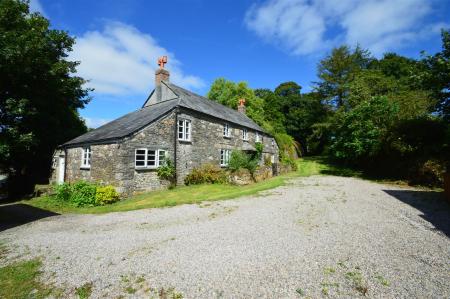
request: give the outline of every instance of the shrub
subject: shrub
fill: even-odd
[[[198,168],[194,168],[191,173],[186,176],[184,181],[186,185],[196,184],[209,183],[215,184],[216,183],[228,183],[228,176],[224,170],[215,165],[209,164],[205,164]]]
[[[96,192],[97,186],[93,184],[83,181],[79,181],[75,183],[74,183],[72,187],[72,193],[70,197],[70,201],[75,205],[79,207],[82,206],[92,206],[96,204]]]
[[[119,200],[119,195],[113,186],[109,185],[101,187],[97,187],[95,196],[95,200],[96,204],[101,205],[109,204],[115,202]]]
[[[291,158],[287,157],[286,157],[282,158],[282,159],[281,163],[285,165],[289,165],[291,167],[292,171],[296,171],[298,170],[298,166],[295,160]]]
[[[230,159],[229,158],[228,169],[229,169],[234,172],[242,168],[246,168],[249,160],[249,156],[245,153],[243,151],[239,151],[233,150],[235,151],[232,151]]]
[[[234,172],[240,169],[245,169],[249,170],[251,174],[253,174],[258,166],[260,157],[258,153],[252,156],[252,155],[247,154],[242,151],[233,151],[230,158],[229,162],[228,167],[232,172]]]
[[[272,166],[273,162],[272,164],[271,157],[269,156],[265,156],[264,159],[264,165],[267,166]]]
[[[176,171],[171,160],[167,158],[166,158],[162,166],[158,167],[157,172],[159,178],[161,179],[170,180],[172,183],[175,177],[175,173]]]
[[[55,188],[56,198],[60,201],[69,201],[72,193],[72,186],[68,183],[64,183],[60,185],[56,185]]]
[[[428,160],[426,161],[417,163],[410,171],[410,181],[412,184],[416,184],[430,186],[443,186],[443,174],[445,171],[444,167],[439,161],[433,160]]]
[[[108,204],[116,201],[120,198],[118,194],[113,186],[98,186],[94,184],[84,181],[79,181],[72,184],[68,183],[64,183],[60,185],[55,188],[57,200],[70,202],[78,207],[85,206],[91,206]]]

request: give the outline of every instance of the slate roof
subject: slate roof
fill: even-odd
[[[102,126],[65,143],[63,146],[77,145],[87,143],[104,142],[113,141],[130,135],[148,125],[178,106],[189,109],[221,119],[225,120],[229,122],[261,132],[266,132],[244,114],[182,88],[173,84],[167,82],[163,82],[178,96],[178,98],[161,102],[151,105],[146,106],[136,111],[125,115]]]

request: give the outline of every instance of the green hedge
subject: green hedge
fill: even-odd
[[[60,185],[56,186],[55,190],[56,194],[56,200],[62,201],[69,202],[78,207],[89,206],[94,206],[108,204],[112,203],[120,199],[119,195],[113,186],[101,186],[84,181],[78,181],[72,184],[68,183],[64,183]]]

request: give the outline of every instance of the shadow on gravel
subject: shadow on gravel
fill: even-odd
[[[419,210],[423,213],[421,217],[432,224],[435,228],[443,233],[448,237],[450,237],[450,204],[445,200],[443,192],[429,191],[396,190],[383,190],[383,191],[401,201]]]
[[[5,230],[11,228],[18,226],[38,220],[44,218],[52,216],[59,215],[59,214],[51,212],[20,203],[13,204],[0,205],[0,232]]]

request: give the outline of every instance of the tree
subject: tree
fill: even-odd
[[[328,102],[333,106],[337,108],[344,107],[347,103],[346,101],[349,93],[348,90],[348,83],[352,81],[360,70],[366,69],[372,60],[369,52],[360,48],[358,45],[353,52],[348,46],[341,46],[332,50],[331,54],[319,62],[318,67],[318,76],[321,81],[315,82],[316,85],[315,90]]]
[[[280,96],[285,97],[293,95],[300,95],[302,87],[295,82],[291,81],[283,83],[282,83],[277,87],[276,88],[274,92],[275,94]]]
[[[334,119],[334,139],[331,146],[331,152],[334,157],[349,163],[354,164],[364,163],[372,158],[377,156],[382,150],[390,130],[397,119],[398,111],[398,106],[394,103],[385,97],[374,97],[369,100],[362,102],[352,110],[347,112],[341,111],[337,113]]]
[[[255,95],[255,92],[250,88],[248,86],[246,82],[240,82],[236,83],[222,78],[218,78],[213,83],[206,96],[211,100],[212,100],[236,110],[240,99],[243,98],[246,102],[246,114],[257,123],[260,125],[264,125],[265,121],[263,106],[263,100]]]
[[[30,191],[34,183],[43,182],[48,178],[52,153],[56,146],[86,131],[86,127],[76,110],[82,108],[89,102],[88,89],[82,88],[85,82],[82,78],[75,76],[77,63],[65,60],[75,41],[64,31],[49,29],[49,21],[37,13],[30,13],[28,2],[16,0],[1,0],[0,5],[0,169],[9,175],[9,186],[10,196],[17,196]]]
[[[431,90],[433,97],[436,101],[435,110],[437,112],[446,120],[450,120],[450,30],[441,30],[442,44],[442,50],[434,55],[427,55],[422,52],[422,62],[428,72],[424,80],[425,88]]]

